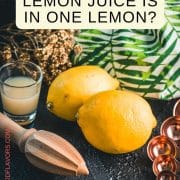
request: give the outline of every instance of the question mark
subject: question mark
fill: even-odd
[[[151,11],[147,14],[150,15],[151,17],[151,23],[153,23],[153,19],[156,17],[156,13],[153,11]],[[152,15],[153,16],[151,16],[151,15]]]

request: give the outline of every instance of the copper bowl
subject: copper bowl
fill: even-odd
[[[178,147],[180,147],[180,116],[173,116],[168,118],[163,122],[163,125],[162,123],[161,127],[160,131],[161,135],[164,135],[170,138],[175,142]]]
[[[162,172],[165,171],[169,171],[173,173],[176,173],[178,169],[178,165],[176,161],[172,155],[159,155],[153,162],[153,166],[152,166],[154,174],[157,176]]]
[[[165,171],[160,172],[157,176],[156,179],[157,180],[177,180],[177,178],[175,174],[173,172],[165,170]]]
[[[171,155],[175,157],[177,152],[176,150],[176,146],[174,142],[169,138],[167,136],[161,135],[159,136],[157,136],[151,139],[148,144],[147,148],[147,152],[148,156],[152,161],[156,159],[159,155]]]

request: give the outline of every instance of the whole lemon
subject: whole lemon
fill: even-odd
[[[125,91],[116,90],[112,90],[99,93],[92,97],[88,100],[84,104],[79,110],[78,115],[78,123],[81,128],[84,135],[88,142],[98,149],[108,153],[117,154],[130,152],[135,150],[139,148],[144,145],[150,136],[153,128],[156,126],[156,120],[154,116],[148,103],[141,97],[131,92]]]
[[[47,105],[49,110],[56,115],[64,119],[69,120],[75,120],[75,116],[77,113],[79,108],[88,98],[97,93],[103,91],[108,90],[112,90],[118,88],[119,85],[119,81],[113,78],[103,69],[97,66],[77,66],[79,67],[74,67],[68,70],[61,73],[52,83],[49,89],[47,99]]]

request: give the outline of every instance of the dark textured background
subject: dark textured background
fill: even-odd
[[[49,174],[42,171],[32,166],[27,161],[24,155],[20,153],[16,145],[11,144],[11,179],[14,180],[117,180],[115,179],[124,180],[151,180],[155,179],[151,168],[152,164],[150,160],[148,159],[146,151],[146,145],[142,148],[135,152],[127,154],[121,155],[111,155],[103,153],[95,149],[90,145],[86,141],[83,136],[79,128],[76,123],[69,122],[61,120],[57,118],[47,111],[45,106],[45,102],[48,88],[45,86],[43,86],[42,90],[39,104],[38,113],[35,123],[35,128],[42,129],[54,132],[68,140],[81,152],[85,160],[90,171],[90,175],[86,177],[66,177]],[[153,135],[159,134],[159,128],[163,120],[168,117],[172,115],[172,110],[176,100],[167,101],[157,100],[148,100],[152,108],[153,112],[156,117],[158,121],[158,127],[154,130]],[[0,180],[4,179],[4,140],[0,138]]]
[[[146,151],[146,145],[138,151],[132,153],[121,155],[109,155],[101,152],[95,149],[90,145],[86,141],[83,136],[79,128],[76,123],[72,123],[60,120],[47,111],[45,105],[45,101],[47,93],[47,87],[44,86],[42,89],[38,111],[38,114],[35,123],[35,128],[40,129],[51,131],[60,135],[70,141],[82,154],[86,161],[88,167],[90,171],[90,175],[86,177],[66,177],[53,175],[42,171],[30,165],[23,154],[19,152],[18,148],[13,144],[11,144],[11,179],[14,180],[114,180],[118,179],[123,180],[151,180],[155,179],[151,168],[152,164],[150,160],[148,159]],[[167,101],[155,100],[147,100],[151,105],[153,112],[158,120],[158,127],[154,130],[153,135],[157,135],[159,132],[159,128],[163,120],[168,117],[172,115],[172,109],[174,105],[176,100]],[[15,0],[0,0],[0,25],[3,25],[13,21],[15,17],[15,6],[14,4]],[[4,180],[4,140],[0,138],[0,180]],[[0,107],[2,111],[2,106],[0,106]]]
[[[15,19],[15,0],[0,0],[0,26],[4,25],[11,22]]]

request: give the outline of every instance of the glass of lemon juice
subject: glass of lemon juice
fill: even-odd
[[[40,68],[40,67],[33,63],[28,61],[13,61],[15,62],[11,62],[4,65],[0,68],[0,81],[1,97],[3,108],[3,112],[9,117],[16,122],[21,125],[26,125],[31,124],[34,120],[36,116],[37,107],[38,103],[41,86],[42,80],[42,72]]]

